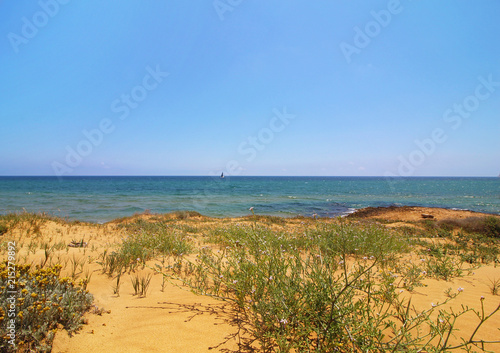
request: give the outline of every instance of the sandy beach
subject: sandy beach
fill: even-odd
[[[124,225],[141,219],[146,222],[168,221],[172,226],[184,229],[190,236],[196,249],[188,257],[194,259],[197,249],[205,244],[204,233],[210,229],[237,224],[242,225],[261,225],[278,231],[299,229],[315,226],[316,222],[333,223],[339,219],[324,219],[318,220],[310,218],[276,219],[249,217],[222,219],[178,213],[167,215],[142,214],[101,225],[47,219],[35,226],[20,222],[3,235],[3,240],[14,239],[23,246],[17,249],[17,263],[41,263],[45,256],[41,244],[70,244],[80,241],[87,243],[85,247],[65,247],[52,253],[50,262],[63,264],[62,274],[69,276],[71,272],[71,260],[80,259],[82,264],[75,277],[80,278],[91,275],[87,290],[94,295],[94,306],[85,316],[85,323],[77,333],[70,336],[64,329],[59,329],[55,335],[52,352],[58,353],[89,352],[231,352],[246,351],[238,344],[251,337],[239,336],[239,327],[236,321],[234,308],[227,302],[192,293],[189,288],[163,281],[163,277],[151,269],[158,263],[158,259],[148,261],[149,267],[138,268],[136,272],[123,274],[117,295],[113,290],[115,279],[103,273],[99,258],[105,250],[109,253],[117,249],[122,240],[129,236]],[[461,275],[447,279],[424,278],[421,285],[410,291],[400,286],[395,290],[404,298],[411,298],[412,305],[423,310],[446,300],[446,290],[462,293],[447,307],[457,311],[463,305],[479,309],[482,301],[486,313],[493,311],[500,303],[500,296],[492,294],[492,281],[500,279],[500,268],[497,257],[495,261],[477,264]],[[364,209],[348,217],[349,222],[376,222],[388,228],[425,229],[432,222],[453,219],[457,220],[491,216],[473,212],[431,208],[407,207]],[[468,337],[478,324],[478,318],[471,312],[462,317],[456,326],[459,330],[454,341],[459,342],[461,337]],[[496,315],[482,325],[476,335],[484,340],[497,340],[500,315]],[[135,296],[131,278],[138,274],[152,274],[151,281],[145,297]],[[416,252],[405,255],[405,261],[419,261],[422,256]],[[450,241],[444,238],[428,239],[429,244],[445,243]],[[500,351],[500,344],[487,346],[494,351]],[[38,247],[33,246],[28,252],[28,245],[38,241]]]

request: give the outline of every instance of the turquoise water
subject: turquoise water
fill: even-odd
[[[181,210],[193,210],[209,216],[230,217],[250,214],[249,208],[253,207],[256,214],[287,216],[317,214],[324,217],[332,217],[346,214],[362,207],[400,205],[445,207],[500,214],[500,178],[407,178],[389,179],[381,177],[228,177],[223,179],[211,177],[67,177],[60,179],[53,177],[0,177],[0,213],[17,212],[24,209],[31,212],[43,212],[71,219],[95,222],[102,222],[148,210],[159,213]]]

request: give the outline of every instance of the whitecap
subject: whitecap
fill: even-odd
[[[351,214],[356,212],[358,210],[354,208],[348,208],[348,210],[344,211],[341,215],[341,217],[345,217]]]

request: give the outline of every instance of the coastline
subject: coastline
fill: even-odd
[[[310,215],[302,215],[298,214],[294,215],[268,214],[259,214],[259,216],[266,217],[276,217],[290,220],[301,218],[310,218],[335,219],[339,217],[353,219],[380,219],[393,220],[402,217],[402,219],[411,218],[412,221],[417,221],[422,219],[421,214],[428,214],[435,215],[434,220],[450,218],[487,217],[487,216],[500,217],[500,213],[494,213],[477,211],[466,209],[461,209],[441,207],[402,205],[391,205],[387,206],[370,206],[358,208],[350,208],[343,212],[328,216],[323,216],[313,213]],[[250,213],[230,216],[212,216],[189,210],[181,210],[166,212],[153,212],[148,209],[128,215],[119,216],[108,220],[90,220],[85,218],[81,219],[73,217],[63,216],[48,212],[31,212],[23,208],[23,211],[0,213],[0,217],[10,214],[32,213],[41,215],[45,217],[61,219],[67,222],[77,222],[101,225],[111,223],[115,223],[119,220],[149,214],[156,215],[182,213],[186,212],[188,213],[193,212],[203,217],[217,219],[239,219],[247,217],[251,215]]]

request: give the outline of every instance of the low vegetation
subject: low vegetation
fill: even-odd
[[[471,217],[463,219],[447,219],[437,222],[437,226],[442,229],[447,230],[461,229],[463,231],[470,233],[480,234],[489,237],[496,238],[500,238],[500,218],[491,216],[489,217]]]
[[[2,262],[0,266],[0,335],[2,339],[0,346],[2,352],[30,351],[43,352],[50,352],[53,338],[56,331],[62,328],[72,333],[78,330],[83,323],[82,316],[91,306],[93,299],[92,295],[85,289],[83,283],[77,284],[67,277],[60,277],[61,264],[46,268],[33,267],[29,265],[20,265],[15,267],[15,292],[19,294],[12,296],[12,284],[9,280],[11,273],[7,262]],[[15,339],[14,344],[9,344],[11,319],[15,319]]]
[[[334,224],[318,222],[315,227],[277,231],[258,224],[238,225],[213,229],[207,236],[207,245],[200,250],[195,261],[185,261],[171,272],[163,271],[163,275],[174,281],[178,281],[196,292],[233,303],[241,330],[249,339],[241,345],[256,347],[263,351],[372,352],[376,351],[439,352],[462,348],[468,350],[484,347],[485,342],[475,337],[476,330],[459,344],[451,344],[450,338],[454,334],[456,321],[471,310],[476,314],[478,328],[500,309],[485,314],[482,301],[478,299],[479,311],[464,307],[459,312],[448,312],[442,307],[460,295],[461,289],[448,293],[448,301],[436,304],[427,309],[415,308],[409,300],[398,294],[422,285],[422,280],[429,277],[445,280],[458,276],[471,267],[457,255],[452,255],[443,247],[430,243],[378,226],[344,222]],[[415,262],[408,261],[410,245],[420,247],[421,257]]]
[[[6,233],[7,233],[8,229],[8,228],[9,227],[4,224],[0,223],[0,235],[2,235]]]
[[[128,234],[122,241],[117,251],[106,251],[102,254],[100,263],[102,267],[102,272],[106,273],[110,276],[119,275],[124,272],[129,272],[133,271],[139,266],[149,260],[161,255],[165,255],[173,257],[180,257],[192,251],[192,246],[189,241],[189,236],[172,226],[167,222],[151,222],[140,219],[132,223],[128,223],[123,226]]]
[[[62,220],[28,213],[0,216],[0,232],[17,237],[19,253],[22,248],[26,259],[37,254],[36,263],[18,264],[15,275],[18,295],[15,301],[17,350],[50,351],[54,333],[61,328],[73,333],[82,325],[82,315],[91,306],[92,296],[86,289],[92,275],[85,267],[92,262],[99,264],[101,273],[110,277],[110,293],[119,296],[125,273],[129,272],[134,296],[145,297],[156,288],[150,288],[153,271],[162,275],[161,292],[167,283],[230,303],[234,311],[241,351],[290,352],[441,352],[457,350],[482,351],[500,347],[500,342],[487,342],[478,337],[478,329],[500,310],[500,306],[486,313],[483,298],[478,298],[476,309],[464,306],[451,312],[450,305],[459,300],[463,288],[447,288],[445,301],[424,308],[415,306],[410,296],[429,279],[445,281],[468,274],[484,264],[499,264],[500,242],[497,218],[434,221],[426,220],[400,228],[388,228],[383,225],[361,221],[303,218],[287,219],[254,215],[235,220],[211,220],[193,212],[178,212],[167,215],[146,214],[113,222],[123,237],[118,243],[110,243],[100,249],[98,255],[85,255],[86,248],[75,248],[68,256],[68,246],[55,240],[50,244],[40,237],[45,222]],[[4,338],[0,351],[14,351],[7,341],[10,305],[8,289],[10,274],[5,262],[0,265],[0,292],[2,296],[0,307],[0,335]],[[455,330],[462,320],[471,320],[472,313],[477,327],[470,333]],[[498,295],[500,286],[496,277],[487,284],[492,295]],[[3,236],[1,252],[8,255],[7,244]],[[63,269],[68,277],[60,276]]]

